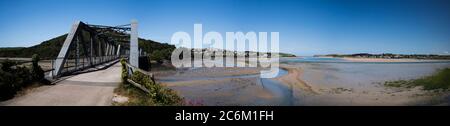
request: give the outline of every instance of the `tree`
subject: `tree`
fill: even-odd
[[[164,51],[162,50],[155,50],[151,55],[151,60],[154,60],[158,62],[158,63],[162,63],[165,58],[164,53]]]

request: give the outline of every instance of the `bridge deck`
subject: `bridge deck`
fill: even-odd
[[[60,82],[55,85],[43,86],[39,87],[28,93],[23,96],[18,97],[0,104],[2,105],[25,106],[102,106],[111,105],[111,101],[113,96],[113,91],[118,85],[121,81],[121,66],[119,62],[106,69],[82,74],[76,75]]]

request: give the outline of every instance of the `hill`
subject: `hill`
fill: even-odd
[[[59,36],[46,41],[40,43],[40,44],[29,47],[14,47],[0,48],[0,57],[15,57],[28,58],[32,57],[33,54],[39,54],[42,59],[55,59],[59,53],[60,50],[66,38],[67,34],[66,34]],[[156,41],[139,38],[138,43],[139,41],[139,47],[140,47],[145,51],[149,53],[153,53],[154,51],[158,51],[165,50],[167,50],[163,52],[171,52],[171,50],[175,49],[175,46],[164,43],[156,42]],[[164,55],[169,55],[170,57],[169,53]]]

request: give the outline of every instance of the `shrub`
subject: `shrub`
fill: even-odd
[[[16,93],[16,89],[14,84],[15,84],[17,78],[11,73],[0,70],[0,100],[4,100],[9,99],[13,97],[14,97],[15,93]]]
[[[43,69],[38,65],[38,63],[40,59],[38,54],[34,54],[32,57],[32,69],[31,73],[33,80],[41,82],[46,78],[43,77],[45,77]]]
[[[172,52],[175,50],[171,48],[165,48],[167,49],[162,49],[153,51],[150,56],[152,61],[153,60],[154,60],[161,64],[161,62],[162,64],[164,60],[170,60],[171,58]]]
[[[0,99],[3,100],[9,99],[13,97],[16,93],[19,90],[24,86],[25,86],[34,80],[29,76],[30,74],[30,70],[25,67],[22,67],[16,66],[17,64],[8,60],[2,63],[2,67],[0,70]]]
[[[121,73],[122,71],[121,76],[122,84],[128,84],[127,80],[128,76],[128,72],[126,64],[126,61],[123,57],[120,61],[120,62],[122,66],[122,70]]]
[[[4,71],[11,71],[13,65],[14,67],[16,64],[16,63],[9,60],[6,60],[2,62],[2,67],[0,68]]]
[[[12,98],[16,93],[16,92],[20,90],[24,87],[34,82],[38,82],[41,84],[50,83],[44,77],[44,72],[40,66],[38,65],[39,57],[39,56],[35,54],[33,56],[31,69],[24,66],[20,66],[15,62],[14,62],[7,60],[1,63],[0,76],[0,100],[4,100]]]
[[[157,96],[156,94],[156,100],[163,105],[181,105],[183,100],[183,99],[176,94],[176,92],[169,88],[164,87],[160,86],[162,87],[158,90]],[[157,85],[159,85],[158,83]]]
[[[164,55],[164,50],[155,50],[151,55],[151,60],[154,60],[158,62],[158,63],[162,63],[165,58]]]
[[[155,103],[161,105],[181,105],[182,103],[182,98],[179,97],[173,90],[156,83],[153,81],[152,80],[149,76],[138,71],[137,71],[133,73],[132,77],[131,77],[133,81],[142,85],[151,92],[148,94],[151,99],[153,99],[153,103]]]
[[[138,71],[136,71],[130,76],[128,72],[125,59],[121,59],[122,71],[121,80],[122,78],[122,85],[120,85],[118,89],[115,89],[118,91],[132,98],[126,105],[182,105],[183,101],[183,99],[178,96],[174,91],[159,84],[155,83],[155,81],[149,76],[145,74]],[[150,93],[145,93],[141,90],[128,84],[127,79],[130,79],[137,83],[142,85],[142,86],[150,91]],[[141,95],[143,94],[144,96]]]
[[[152,93],[148,94],[152,97],[155,97],[158,89],[157,90],[158,86],[155,86],[154,82],[152,81],[150,77],[138,71],[135,71],[132,76],[131,79],[132,80],[137,83],[140,84],[150,91]]]

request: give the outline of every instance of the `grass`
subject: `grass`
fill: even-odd
[[[131,76],[128,76],[128,72],[125,68],[125,60],[121,59],[122,67],[122,82],[118,88],[116,88],[114,92],[119,95],[128,97],[128,102],[124,103],[113,103],[113,105],[122,106],[166,106],[183,105],[184,101],[183,98],[179,97],[176,92],[171,89],[164,86],[158,83],[156,83],[148,76],[136,70]],[[150,94],[130,84],[126,80],[130,79],[139,84],[140,84],[150,91]]]
[[[384,86],[391,87],[399,88],[403,87],[410,88],[414,86],[415,85],[411,85],[411,80],[397,80],[393,81],[386,81],[384,84]]]
[[[120,84],[119,87],[114,90],[115,93],[119,95],[128,97],[128,102],[122,103],[113,103],[113,105],[118,106],[155,106],[156,104],[152,98],[147,94],[139,89],[131,85],[127,84]]]
[[[150,89],[151,93],[147,93],[136,87],[130,84],[125,84],[121,83],[119,87],[114,90],[115,93],[119,95],[128,97],[128,102],[124,103],[113,103],[113,105],[118,106],[170,106],[183,105],[183,99],[178,96],[174,91],[160,84],[147,84],[144,86],[148,89]]]
[[[422,86],[424,90],[434,90],[438,89],[447,90],[450,88],[450,68],[446,68],[441,70],[440,70],[432,75],[417,79],[407,80],[388,81],[384,83],[385,86],[390,87],[396,87],[398,88],[403,87],[410,88],[418,86]]]

